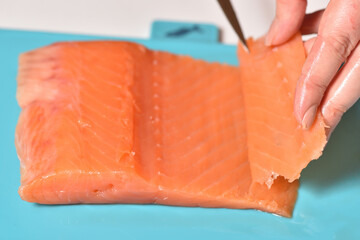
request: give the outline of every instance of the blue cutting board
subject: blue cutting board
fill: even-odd
[[[146,205],[79,205],[49,206],[30,203],[21,200],[17,192],[20,182],[19,164],[14,145],[14,132],[20,110],[15,100],[16,86],[17,60],[20,53],[58,41],[77,40],[110,39],[102,37],[49,33],[5,30],[0,30],[0,155],[0,239],[164,239],[296,239],[360,239],[360,102],[346,114],[330,140],[322,157],[318,160],[311,163],[303,172],[301,179],[301,186],[293,217],[289,219],[254,210],[213,209]],[[160,23],[159,34],[153,34],[153,39],[147,40],[129,39],[143,44],[152,49],[159,49],[212,61],[225,62],[237,66],[236,47],[216,43],[217,33],[210,25],[202,31],[183,34],[188,26],[172,31],[171,39],[160,32],[168,28]],[[210,34],[206,41],[195,34]],[[195,41],[191,41],[193,33]]]

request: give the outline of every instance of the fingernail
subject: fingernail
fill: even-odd
[[[317,106],[314,105],[310,107],[305,113],[301,123],[303,129],[309,129],[313,123],[315,119],[317,110]]]
[[[266,46],[270,47],[271,45],[272,40],[272,36],[269,34],[268,33],[265,39],[265,46]]]
[[[332,133],[333,133],[334,128],[325,128],[325,132],[327,141],[329,141],[330,138]]]
[[[276,20],[274,20],[271,25],[269,29],[268,33],[265,38],[265,45],[269,47],[270,46],[272,45],[273,39],[275,34],[273,34],[277,32],[275,31],[276,25]]]

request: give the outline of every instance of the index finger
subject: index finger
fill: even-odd
[[[320,23],[318,35],[303,67],[302,73],[299,79],[296,90],[294,108],[295,116],[298,121],[305,129],[311,126],[316,115],[317,109],[329,84],[335,75],[340,66],[348,57],[360,38],[360,18],[357,13],[360,8],[360,2],[356,0],[346,1],[336,0],[332,0],[326,9]]]

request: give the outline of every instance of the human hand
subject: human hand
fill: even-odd
[[[304,129],[308,129],[312,124],[315,118],[318,107],[324,118],[325,124],[329,127],[327,130],[328,137],[340,120],[342,116],[360,97],[360,7],[360,1],[356,0],[331,0],[326,9],[311,14],[305,15],[307,0],[277,0],[276,15],[265,40],[267,45],[277,45],[285,42],[294,34],[299,30],[304,34],[318,33],[316,37],[305,42],[305,46],[308,56],[304,64],[301,75],[298,81],[295,94],[294,111],[297,121],[302,125]],[[342,63],[344,63],[343,67],[339,70]]]

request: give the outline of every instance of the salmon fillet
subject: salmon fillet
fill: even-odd
[[[306,131],[298,127],[292,112],[293,93],[305,56],[300,36],[296,35],[290,42],[276,49],[264,48],[263,39],[249,42],[250,54],[239,50],[241,64],[240,68],[147,49],[139,44],[113,41],[56,43],[21,55],[19,65],[17,100],[22,109],[17,127],[15,142],[21,165],[21,183],[19,194],[23,200],[45,204],[98,203],[151,203],[186,206],[241,208],[252,208],[290,217],[296,200],[299,174],[309,161],[319,156],[326,142],[323,122],[320,115],[311,129]]]

